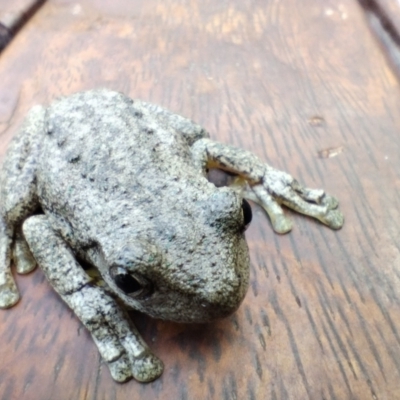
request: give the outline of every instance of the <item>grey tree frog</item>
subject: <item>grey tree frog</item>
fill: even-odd
[[[343,225],[343,215],[338,209],[338,201],[323,191],[305,188],[288,174],[272,168],[247,151],[213,141],[202,127],[161,107],[138,100],[132,100],[121,93],[100,89],[75,94],[58,100],[48,107],[37,106],[32,109],[20,131],[9,146],[0,175],[0,308],[9,308],[18,302],[20,296],[10,269],[12,260],[18,273],[29,273],[38,264],[43,270],[49,282],[90,332],[114,379],[121,383],[131,378],[144,382],[154,380],[162,374],[163,364],[150,350],[127,315],[122,304],[156,318],[185,322],[207,322],[230,315],[237,309],[245,296],[249,280],[249,254],[244,232],[252,216],[246,198],[263,206],[270,219],[273,229],[279,233],[288,232],[293,226],[281,209],[282,204],[304,214],[314,217],[331,228],[338,229]],[[237,176],[232,186],[218,187],[207,179],[208,168],[219,168]],[[98,285],[81,265],[88,264],[97,270],[105,285]]]

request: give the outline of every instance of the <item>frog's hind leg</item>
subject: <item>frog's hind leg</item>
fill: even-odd
[[[41,136],[44,131],[44,121],[45,109],[41,107],[34,107],[28,115],[20,131],[10,144],[0,175],[0,308],[9,308],[18,302],[20,295],[10,269],[12,258],[16,266],[17,272],[26,273],[34,269],[36,264],[22,235],[21,228],[23,221],[35,211],[39,206],[36,194],[36,166],[37,154]]]
[[[281,205],[284,205],[298,212],[315,218],[333,229],[340,229],[344,221],[343,215],[338,208],[338,200],[319,189],[310,189],[303,186],[289,174],[279,171],[260,161],[255,155],[250,152],[204,138],[194,143],[191,149],[193,161],[199,172],[205,175],[208,167],[221,169],[235,174],[246,183],[244,197],[251,200],[255,201],[262,206],[270,217],[273,229],[278,233],[285,233],[291,230],[292,224],[288,217],[284,215]]]

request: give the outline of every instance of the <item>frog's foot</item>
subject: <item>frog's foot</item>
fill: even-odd
[[[133,375],[130,361],[126,353],[123,353],[118,359],[114,361],[108,362],[108,366],[113,379],[118,382],[123,383],[133,378]]]
[[[281,205],[282,204],[298,212],[315,218],[323,223],[333,229],[340,229],[344,222],[343,214],[337,209],[338,205],[338,201],[333,197],[326,194],[323,190],[306,188],[301,185],[287,173],[276,170],[268,166],[262,183],[254,185],[247,189],[244,196],[255,201],[263,207],[269,216],[274,230],[279,233],[285,233],[291,230],[292,224],[289,218],[284,215]]]
[[[20,299],[20,295],[17,287],[11,273],[9,268],[6,270],[0,272],[0,309],[4,309],[9,308],[15,305]]]
[[[5,240],[3,236],[2,241],[7,242],[0,246],[1,251],[0,252],[3,257],[3,267],[0,267],[0,309],[9,308],[13,306],[19,301],[20,297],[19,291],[11,272],[10,265],[11,260],[10,260],[8,247],[10,240]],[[24,239],[16,238],[14,244],[12,254],[13,252],[13,259],[18,273],[23,274],[30,272],[36,267],[36,263]]]
[[[164,366],[161,360],[149,351],[147,351],[138,356],[135,357],[131,360],[132,364],[132,372],[135,379],[141,382],[150,382],[156,379],[162,374]]]
[[[21,234],[17,235],[14,243],[13,254],[13,259],[16,269],[19,274],[26,274],[32,271],[36,268],[36,261],[33,256],[25,240]]]
[[[129,356],[125,352],[116,360],[108,363],[111,374],[114,380],[122,383],[127,381],[133,377],[135,379],[140,382],[150,382],[158,378],[163,373],[163,364],[161,360],[148,351],[139,356]]]
[[[254,201],[262,206],[269,215],[274,230],[279,233],[285,233],[291,230],[293,224],[284,214],[280,204],[282,204],[296,211],[315,218],[333,229],[338,229],[343,225],[344,219],[342,213],[337,209],[338,203],[336,199],[326,194],[321,190],[309,189],[302,186],[288,174],[277,170],[263,163],[253,154],[247,151],[230,146],[218,143],[206,138],[202,138],[196,141],[191,148],[193,162],[196,168],[205,176],[208,168],[218,168],[236,175],[246,183],[244,197]]]
[[[104,314],[94,325],[87,320],[86,324],[89,329],[103,359],[107,362],[112,378],[116,381],[122,383],[127,381],[133,378],[140,382],[150,382],[158,378],[163,373],[163,362],[153,354],[151,352],[143,342],[134,326],[129,322],[130,328],[129,332],[124,330],[128,337],[121,339],[115,334],[115,331],[106,332],[108,324],[107,318]],[[118,324],[128,322],[120,320]]]
[[[163,370],[163,362],[154,355],[143,341],[135,327],[128,318],[121,310],[117,310],[113,300],[103,293],[99,296],[99,292],[94,293],[92,288],[84,288],[83,292],[87,291],[91,293],[91,300],[95,300],[98,312],[93,313],[94,309],[90,310],[90,313],[86,312],[80,316],[82,321],[90,331],[102,357],[107,363],[111,374],[114,380],[121,383],[125,382],[133,378],[140,382],[149,382],[154,380],[162,374]],[[72,303],[79,302],[81,295],[76,296],[72,295],[71,299]]]
[[[0,218],[0,309],[10,308],[18,302],[20,298],[19,292],[11,272],[10,266],[11,262],[10,257],[10,251],[13,234],[12,230],[8,229],[7,226],[2,218]]]

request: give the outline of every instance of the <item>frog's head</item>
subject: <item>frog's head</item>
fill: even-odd
[[[121,232],[118,244],[109,249],[105,243],[102,247],[103,253],[100,270],[104,279],[111,289],[129,306],[154,317],[181,322],[205,322],[230,315],[238,308],[244,297],[247,290],[249,277],[249,254],[244,232],[251,219],[251,208],[239,193],[229,188],[216,188],[192,203],[185,213],[185,204],[175,204],[180,212],[171,213],[171,209],[163,215],[163,207],[160,206],[159,217],[154,219],[152,234],[138,227],[138,221],[135,232],[130,232],[129,237]]]

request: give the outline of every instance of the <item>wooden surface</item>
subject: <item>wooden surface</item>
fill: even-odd
[[[11,31],[13,31],[22,23],[26,21],[37,8],[45,2],[45,0],[2,0],[0,4],[0,23]]]
[[[334,232],[305,217],[292,214],[296,226],[285,237],[274,234],[260,209],[254,208],[255,219],[247,233],[252,260],[250,289],[242,306],[234,316],[214,324],[189,326],[157,321],[135,313],[133,318],[147,342],[166,364],[162,378],[146,386],[133,381],[123,385],[114,383],[86,331],[48,285],[40,270],[16,279],[24,297],[14,309],[0,312],[0,399],[105,399],[294,399],[400,399],[400,140],[400,86],[367,24],[357,0],[273,0],[219,1],[181,0],[83,1],[48,0],[0,55],[0,138],[1,156],[29,108],[36,103],[47,103],[58,96],[103,85],[161,105],[204,124],[214,139],[249,149],[274,166],[286,170],[310,186],[322,187],[339,198],[347,221],[342,231]]]
[[[23,25],[46,0],[1,0],[0,5],[0,51],[2,51],[11,40],[12,38]]]

